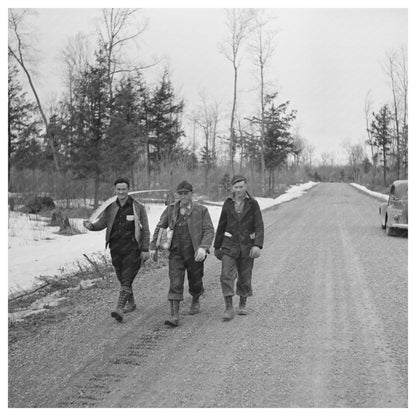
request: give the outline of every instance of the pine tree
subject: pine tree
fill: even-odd
[[[10,182],[11,165],[21,169],[28,168],[32,169],[40,165],[41,161],[42,151],[41,143],[38,138],[40,134],[39,120],[36,119],[36,108],[34,104],[28,100],[18,79],[18,72],[17,67],[9,62],[8,71],[8,174]]]
[[[116,87],[108,131],[108,137],[105,143],[105,162],[106,166],[113,170],[116,176],[123,175],[129,175],[133,170],[134,166],[137,161],[143,135],[141,121],[141,116],[142,110],[140,107],[139,93],[135,81],[131,76],[121,80],[120,84]]]
[[[72,168],[78,178],[83,178],[92,177],[94,181],[94,205],[98,206],[99,187],[101,179],[103,173],[107,173],[107,168],[105,165],[105,155],[107,132],[110,121],[110,117],[111,103],[109,99],[108,79],[102,53],[99,52],[96,57],[96,61],[94,65],[89,65],[77,82],[74,91],[72,114],[72,124],[74,128],[74,134],[71,145],[71,152]]]
[[[183,111],[184,106],[183,101],[175,102],[175,98],[173,88],[169,79],[167,71],[165,71],[159,84],[152,93],[148,109],[149,160],[159,172],[161,162],[163,157],[172,153],[177,145],[184,133],[181,127],[180,117]]]
[[[294,150],[294,143],[293,138],[290,132],[291,125],[296,116],[296,110],[288,111],[289,101],[279,105],[275,105],[276,94],[266,96],[265,122],[266,126],[264,148],[265,167],[269,170],[269,192],[274,189],[274,172],[283,164],[287,161],[287,157]]]
[[[392,115],[388,105],[383,105],[377,114],[373,113],[374,118],[371,124],[372,139],[373,143],[378,149],[382,156],[383,164],[383,172],[384,186],[387,186],[386,173],[388,168],[387,165],[387,158],[389,154],[392,141],[393,138],[391,125],[392,121]]]

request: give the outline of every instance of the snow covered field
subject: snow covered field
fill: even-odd
[[[32,215],[28,215],[16,212],[9,212],[8,264],[8,284],[9,290],[26,289],[32,286],[35,282],[35,278],[39,276],[52,276],[78,268],[78,262],[85,263],[84,254],[91,256],[104,254],[109,255],[109,250],[105,250],[105,230],[98,232],[89,232],[83,228],[81,219],[72,219],[78,229],[83,230],[83,234],[67,236],[57,234],[59,227],[50,227],[46,225],[46,219]],[[284,194],[276,198],[256,198],[262,209],[288,201],[299,197],[316,184],[314,181],[303,184],[293,186]],[[150,229],[152,233],[165,207],[164,205],[146,204]],[[218,223],[222,204],[216,205],[207,205],[210,214],[215,227]]]

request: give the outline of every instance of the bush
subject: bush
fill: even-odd
[[[44,210],[50,210],[55,209],[55,204],[51,197],[45,196],[37,196],[28,201],[26,205],[25,210],[30,214],[36,214]]]

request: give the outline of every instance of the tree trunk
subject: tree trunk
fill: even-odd
[[[261,77],[261,140],[260,145],[261,167],[261,193],[264,197],[265,188],[264,190],[265,174],[265,166],[264,149],[265,127],[265,121],[264,88],[264,70],[263,65],[260,66],[261,72],[260,71]]]
[[[100,182],[99,175],[100,174],[96,173],[94,179],[94,208],[96,208],[98,207],[99,199],[99,188]]]
[[[147,189],[150,189],[150,176],[151,172],[150,161],[150,148],[147,134],[146,136],[146,158],[145,162],[146,178]]]
[[[234,127],[235,112],[236,108],[237,92],[237,67],[234,60],[233,64],[234,68],[234,83],[233,102],[231,115],[230,128],[230,145],[229,149],[230,153],[230,157],[231,169],[232,175],[234,175],[234,146],[235,142]]]

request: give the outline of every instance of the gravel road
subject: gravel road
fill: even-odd
[[[139,308],[120,325],[110,318],[109,311],[116,296],[116,287],[84,291],[59,308],[62,318],[9,345],[9,407],[305,407],[407,407],[408,382],[407,367],[407,271],[408,243],[407,236],[387,237],[380,227],[378,216],[378,201],[346,184],[327,183],[317,185],[301,198],[281,205],[264,213],[266,232],[262,255],[255,263],[253,283],[254,296],[248,300],[249,316],[237,316],[231,322],[222,322],[223,302],[219,283],[220,263],[212,256],[207,259],[204,279],[206,290],[201,301],[201,313],[194,316],[185,314],[191,299],[187,293],[179,328],[170,329],[162,325],[168,309],[166,298],[168,285],[166,268],[160,268],[138,278],[134,286]]]

